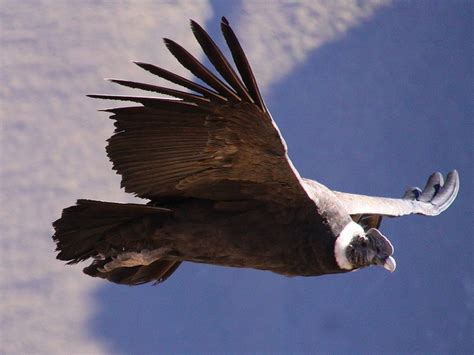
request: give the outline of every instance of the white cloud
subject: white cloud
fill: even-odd
[[[290,72],[294,67],[303,62],[311,52],[325,43],[335,40],[352,28],[372,16],[377,9],[390,3],[391,0],[316,0],[298,1],[293,0],[285,1],[262,1],[244,0],[238,30],[239,36],[244,40],[244,47],[249,56],[260,86],[264,89]]]

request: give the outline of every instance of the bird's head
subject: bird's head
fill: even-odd
[[[358,224],[354,222],[350,222],[342,231],[336,240],[334,251],[337,263],[341,269],[352,270],[372,265],[377,265],[382,266],[386,269],[391,272],[395,271],[396,265],[395,259],[392,257],[394,249],[389,240],[376,228],[372,228],[365,232],[363,228]]]

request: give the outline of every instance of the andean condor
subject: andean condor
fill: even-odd
[[[115,122],[115,133],[108,141],[106,150],[115,170],[122,176],[122,185],[126,191],[150,201],[146,204],[125,204],[78,199],[76,205],[63,210],[61,218],[54,222],[58,258],[71,264],[92,259],[92,263],[83,270],[86,274],[122,284],[135,285],[166,280],[183,261],[266,270],[289,276],[312,276],[346,272],[372,265],[379,265],[393,272],[396,266],[391,243],[378,229],[383,216],[396,217],[410,214],[437,215],[449,207],[456,197],[459,187],[459,177],[456,171],[449,172],[445,183],[440,173],[431,174],[424,189],[412,188],[400,199],[380,198],[333,191],[313,180],[302,178],[289,159],[286,145],[262,98],[247,58],[227,20],[222,18],[221,29],[232,56],[237,72],[202,27],[191,20],[192,31],[207,57],[222,78],[213,73],[182,47],[168,38],[163,41],[178,61],[207,86],[193,82],[157,66],[139,62],[135,63],[147,71],[191,91],[189,92],[124,80],[111,80],[117,84],[173,97],[89,95],[94,98],[134,102],[132,106],[106,110]]]

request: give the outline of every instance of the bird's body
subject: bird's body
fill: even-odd
[[[92,248],[98,253],[94,265],[84,270],[92,276],[99,276],[100,271],[111,272],[118,268],[138,267],[169,261],[170,267],[183,261],[218,265],[222,266],[250,268],[265,270],[288,276],[313,276],[343,272],[337,264],[334,254],[334,238],[330,227],[301,207],[291,207],[256,201],[233,201],[219,202],[202,199],[187,199],[176,202],[162,203],[155,213],[129,219],[125,222],[121,221],[119,229],[110,228],[100,242],[93,238],[89,247],[84,241],[82,247]],[[98,201],[79,200],[77,206],[72,207],[69,211],[76,212],[73,217],[81,216],[80,209],[95,211]],[[116,204],[110,204],[114,215],[110,217],[104,209],[97,212],[110,222],[115,218],[119,219],[130,214],[127,208],[120,215],[114,208]],[[136,205],[125,205],[132,211]],[[87,226],[89,221],[85,220],[80,222]],[[63,217],[68,223],[68,212]],[[107,207],[107,203],[101,203],[101,208]],[[149,205],[150,211],[155,208]]]
[[[150,244],[143,248],[163,258],[235,267],[243,267],[267,270],[286,275],[319,275],[330,271],[334,272],[337,268],[334,258],[323,265],[333,265],[332,270],[318,264],[319,259],[315,255],[332,255],[333,244],[329,239],[325,245],[326,251],[316,250],[321,247],[321,239],[316,243],[311,242],[323,234],[320,230],[320,224],[316,223],[312,224],[304,223],[306,219],[301,217],[297,209],[284,209],[274,206],[255,206],[255,208],[238,210],[222,210],[215,202],[198,200],[186,202],[175,207],[172,217],[166,220],[161,227],[155,229],[148,239]],[[294,235],[300,236],[295,240]]]
[[[445,210],[455,199],[459,186],[457,171],[449,173],[445,184],[442,174],[436,173],[430,177],[424,190],[413,188],[408,190],[402,199],[389,199],[336,192],[313,180],[301,178],[288,157],[286,144],[262,99],[247,59],[227,20],[223,19],[221,27],[237,68],[237,73],[205,31],[195,22],[190,22],[193,32],[208,58],[222,78],[217,77],[175,42],[165,39],[166,45],[179,62],[208,86],[197,84],[151,64],[137,63],[141,68],[192,91],[188,92],[124,80],[111,80],[121,85],[172,96],[176,99],[135,96],[89,95],[94,98],[130,101],[141,105],[106,110],[115,122],[116,132],[108,141],[107,152],[117,172],[122,175],[122,185],[125,190],[150,201],[145,205],[79,200],[76,205],[65,209],[61,218],[54,223],[58,258],[73,263],[92,259],[92,263],[84,269],[85,273],[119,283],[134,285],[152,281],[159,282],[166,280],[184,261],[265,270],[288,276],[314,276],[352,271],[369,265],[380,265],[391,271],[395,269],[392,244],[378,231],[383,216],[395,217],[415,213],[434,216]]]

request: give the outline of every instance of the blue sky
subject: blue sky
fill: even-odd
[[[273,3],[244,1],[123,2],[75,3],[47,1],[24,2],[2,1],[0,9],[1,81],[1,200],[0,221],[2,272],[2,351],[6,353],[156,353],[191,352],[422,353],[473,353],[472,329],[474,288],[472,228],[473,130],[472,1],[389,1]],[[398,266],[393,275],[378,267],[344,275],[310,278],[286,278],[267,272],[185,264],[162,286],[123,287],[86,277],[79,267],[66,267],[54,259],[51,222],[79,197],[125,202],[134,200],[119,189],[119,181],[105,155],[105,140],[112,132],[111,122],[95,110],[102,104],[83,97],[87,93],[125,93],[102,80],[103,76],[154,82],[153,78],[135,68],[129,61],[138,59],[174,69],[178,68],[158,38],[168,36],[199,53],[188,28],[189,17],[199,21],[222,44],[218,19],[225,14],[234,26],[254,68],[269,107],[288,144],[290,157],[301,174],[341,191],[399,197],[408,186],[423,185],[431,172],[459,169],[462,185],[457,201],[436,219],[416,216],[383,221],[382,230],[393,242]]]

